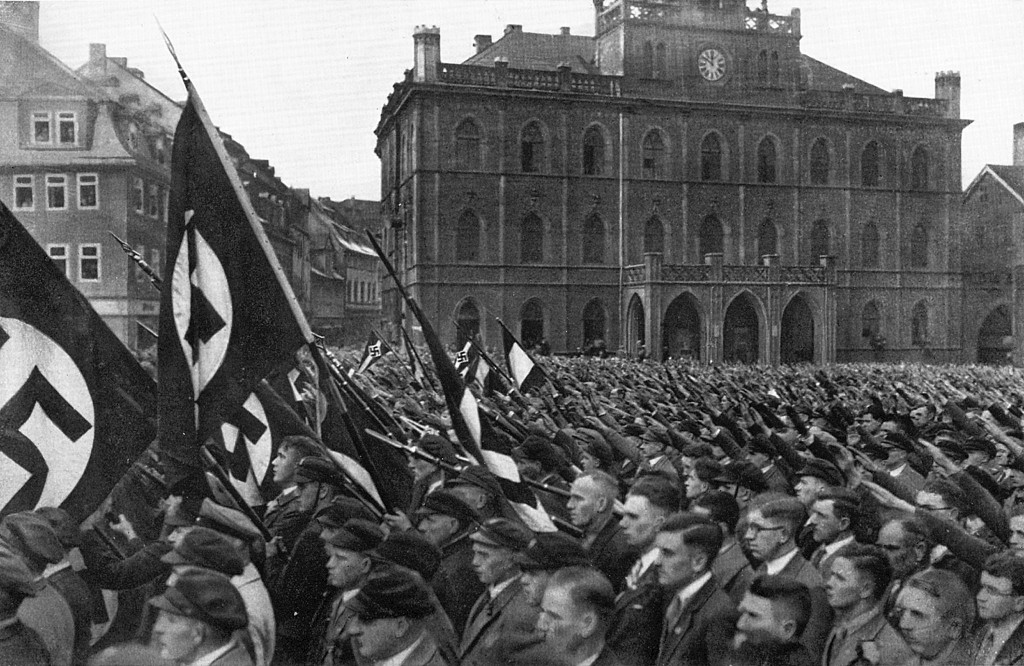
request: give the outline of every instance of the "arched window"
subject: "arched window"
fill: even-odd
[[[705,181],[717,181],[722,180],[722,148],[720,139],[717,133],[710,133],[703,139],[701,147],[701,179]]]
[[[481,136],[479,127],[473,119],[467,117],[458,126],[456,130],[456,151],[457,167],[466,170],[476,170],[480,168],[481,160]]]
[[[541,263],[543,259],[544,233],[543,222],[536,214],[530,213],[522,220],[520,238],[520,263]]]
[[[773,255],[777,254],[777,230],[774,223],[771,219],[767,218],[762,221],[758,231],[758,239],[757,256],[759,258],[765,255]]]
[[[862,266],[866,268],[875,268],[879,266],[880,262],[879,252],[880,242],[879,232],[876,224],[872,221],[868,221],[864,226],[861,233],[861,254]]]
[[[703,262],[705,255],[713,253],[722,253],[724,245],[723,240],[723,231],[722,226],[718,218],[713,214],[706,217],[702,222],[699,233],[699,243],[698,248],[700,261]]]
[[[817,138],[812,146],[810,156],[810,179],[812,184],[821,185],[828,185],[830,176],[830,156],[826,140],[823,138]]]
[[[460,217],[457,224],[455,243],[455,256],[457,261],[475,262],[480,260],[480,223],[478,218],[472,211],[465,211]]]
[[[645,227],[644,236],[643,249],[644,253],[664,253],[664,228],[662,222],[656,215],[647,220]]]
[[[770,56],[769,73],[771,85],[776,86],[780,85],[780,60],[778,51],[773,51]]]
[[[461,349],[469,339],[474,338],[479,334],[480,326],[480,317],[479,310],[471,298],[466,298],[461,303],[456,312],[456,319],[457,323],[456,334],[457,347]]]
[[[864,187],[876,187],[880,185],[880,151],[879,144],[875,141],[871,141],[864,148],[861,155],[861,182]]]
[[[910,242],[910,268],[927,268],[929,261],[929,244],[928,231],[926,226],[923,222],[919,222],[912,231]]]
[[[604,171],[605,155],[605,142],[603,134],[599,128],[595,126],[591,126],[586,131],[584,135],[583,148],[583,173],[586,175],[602,175]]]
[[[770,137],[764,137],[758,147],[757,155],[758,159],[758,183],[775,183],[777,176],[777,153],[774,139]]]
[[[528,349],[540,343],[544,338],[544,318],[542,305],[538,300],[532,299],[524,304],[521,311],[520,320],[520,340],[524,347]]]
[[[768,84],[768,53],[765,49],[759,52],[757,59],[757,81],[762,84]]]
[[[658,43],[655,49],[655,58],[654,63],[653,78],[658,79],[666,78],[667,72],[667,50],[664,43]]]
[[[665,147],[663,138],[660,131],[655,129],[648,132],[645,136],[642,143],[643,153],[643,176],[646,178],[656,178],[664,175],[664,159]]]
[[[584,223],[583,235],[582,260],[584,264],[600,264],[604,263],[605,257],[605,230],[603,222],[599,216],[595,214],[588,217]]]
[[[587,303],[583,311],[582,321],[583,325],[583,348],[589,347],[590,343],[596,340],[604,340],[605,336],[605,325],[606,319],[604,307],[599,299],[593,299]]]
[[[544,159],[544,135],[539,123],[533,121],[524,127],[521,136],[521,168],[524,173],[533,173],[541,171]]]
[[[810,240],[810,259],[812,264],[817,264],[820,256],[830,255],[830,234],[828,225],[825,220],[819,220],[814,223],[812,228]]]
[[[653,44],[649,41],[644,43],[643,48],[643,56],[641,78],[653,78],[654,72],[654,51]]]
[[[870,301],[864,306],[861,317],[862,323],[862,335],[867,345],[871,345],[873,341],[878,340],[880,335],[880,327],[881,319],[879,307],[875,301]]]
[[[918,347],[924,347],[929,345],[929,315],[927,303],[922,300],[915,304],[912,311],[911,324],[911,345]]]
[[[911,163],[911,189],[918,190],[924,190],[929,188],[929,156],[927,151],[924,146],[919,146],[912,152]]]

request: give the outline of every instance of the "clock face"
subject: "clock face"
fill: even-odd
[[[714,48],[708,48],[701,53],[698,59],[698,68],[702,76],[709,81],[718,81],[726,74],[726,57],[722,52]]]

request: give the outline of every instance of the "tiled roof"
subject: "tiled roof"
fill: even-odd
[[[507,59],[511,68],[546,70],[556,70],[560,64],[565,63],[571,66],[573,72],[599,74],[593,63],[595,48],[595,43],[592,37],[575,35],[528,33],[518,29],[512,29],[484,50],[465,61],[464,64],[493,66],[495,58],[502,57]]]
[[[1024,166],[994,165],[986,165],[990,169],[1012,189],[1018,197],[1024,198]]]
[[[844,85],[849,84],[854,86],[854,92],[865,94],[886,94],[887,91],[841,71],[806,55],[801,54],[802,62],[809,70],[809,87],[814,90],[831,90],[838,91],[842,90]]]

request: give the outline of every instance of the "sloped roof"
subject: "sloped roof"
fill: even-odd
[[[802,64],[808,69],[809,77],[809,88],[816,90],[827,90],[842,91],[844,85],[852,85],[856,93],[879,94],[887,94],[887,91],[832,67],[807,55],[801,54]]]
[[[977,186],[988,175],[1003,187],[1022,204],[1024,204],[1024,166],[998,165],[985,165],[964,191],[964,200],[968,198]]]
[[[0,90],[0,97],[15,99],[27,96],[75,96],[98,100],[110,99],[106,94],[77,75],[74,71],[37,43],[5,27],[0,24]]]
[[[503,36],[481,52],[466,60],[463,64],[493,66],[496,58],[501,57],[507,59],[511,68],[543,70],[556,70],[561,63],[569,64],[574,72],[598,74],[598,70],[593,64],[595,45],[593,37],[575,35],[530,33],[517,29],[510,29]]]

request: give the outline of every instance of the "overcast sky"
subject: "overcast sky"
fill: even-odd
[[[87,60],[90,42],[107,43],[107,55],[128,57],[129,65],[144,70],[147,80],[177,100],[185,93],[160,35],[157,20],[164,26],[216,124],[243,144],[253,158],[268,159],[288,186],[309,188],[315,196],[379,199],[379,169],[373,132],[388,93],[413,62],[412,31],[417,24],[439,25],[443,62],[460,62],[472,55],[474,34],[501,35],[506,24],[522,24],[527,32],[554,32],[566,25],[576,34],[593,35],[592,0],[289,0],[285,2],[225,0],[114,0],[42,1],[41,44],[75,69]],[[906,96],[934,97],[934,72],[954,69],[962,73],[962,117],[975,121],[963,134],[964,185],[970,182],[985,163],[1010,164],[1013,124],[1024,120],[1024,0],[799,0],[795,3],[770,1],[770,11],[787,15],[794,4],[802,9],[802,52],[888,90],[902,88]]]

